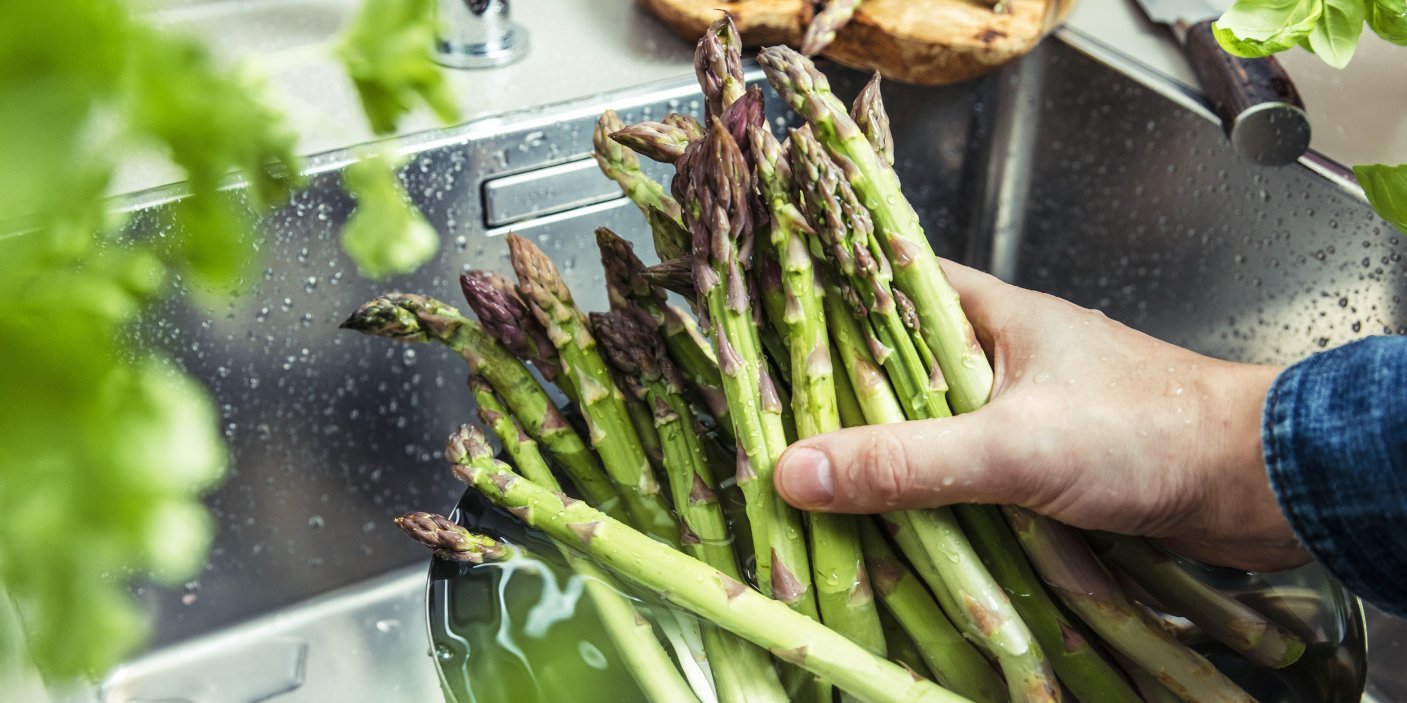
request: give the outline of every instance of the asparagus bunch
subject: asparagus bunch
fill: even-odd
[[[1090,536],[1021,510],[974,506],[887,513],[879,524],[846,516],[799,514],[778,498],[770,476],[787,441],[850,426],[940,417],[981,407],[991,392],[992,371],[893,172],[894,144],[875,76],[847,112],[809,60],[785,48],[765,49],[759,59],[776,89],[810,123],[780,144],[765,125],[761,92],[744,86],[736,32],[725,17],[701,39],[695,63],[708,102],[705,125],[678,115],[629,128],[607,113],[595,133],[598,162],[646,215],[661,263],[647,268],[623,237],[597,230],[612,311],[585,317],[546,255],[521,237],[507,238],[519,284],[491,274],[471,272],[462,283],[482,326],[433,299],[393,294],[366,305],[346,326],[406,341],[441,341],[469,361],[482,417],[519,468],[516,474],[492,460],[480,434],[462,428],[447,451],[461,479],[562,544],[572,565],[598,566],[734,633],[704,627],[703,641],[719,700],[779,700],[784,694],[764,649],[863,700],[958,700],[922,678],[922,672],[972,700],[1058,700],[1063,690],[1089,701],[1139,700],[1135,688],[1101,650],[1100,640],[1133,671],[1139,689],[1196,700],[1249,700],[1246,695],[1144,614],[1148,606],[1174,609],[1255,662],[1275,667],[1293,662],[1305,644],[1273,622],[1198,584],[1141,541]],[[489,560],[493,546],[422,516],[404,521],[408,531],[446,559]],[[516,356],[529,361],[579,407],[590,429],[588,449]],[[677,671],[663,672],[646,656],[634,674],[662,681],[652,700],[687,700]],[[633,150],[676,166],[671,196],[642,173]],[[743,490],[750,529],[726,517],[717,497],[730,480]],[[1095,551],[1154,596],[1140,606],[1121,590]],[[729,432],[737,453],[720,458],[717,443],[702,430],[705,415]],[[564,496],[536,442],[576,485],[585,502]],[[635,617],[614,636],[623,648],[653,629]],[[748,569],[728,543],[741,540],[752,545],[756,591],[748,587]],[[702,325],[666,301],[666,288],[690,297]],[[810,687],[806,693],[829,701],[827,688]],[[657,467],[644,461],[657,440]]]

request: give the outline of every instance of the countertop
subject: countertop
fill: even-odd
[[[485,70],[447,72],[464,120],[601,93],[639,84],[691,74],[691,46],[673,35],[630,0],[568,3],[569,9],[549,15],[532,12],[532,3],[517,2],[513,18],[528,30],[532,46],[526,58],[509,66]],[[356,9],[359,0],[188,0],[168,6],[157,15],[159,23],[206,38],[223,60],[248,58],[266,78],[271,95],[284,109],[299,139],[298,153],[312,154],[374,140],[357,107],[355,94],[335,64],[316,48],[328,41]],[[1395,47],[1366,32],[1358,54],[1347,70],[1336,71],[1300,49],[1281,56],[1304,97],[1314,129],[1312,148],[1342,164],[1407,161],[1407,100],[1407,82],[1397,78],[1407,57],[1407,48]],[[1168,31],[1146,20],[1130,0],[1080,0],[1064,30],[1116,50],[1157,73],[1188,86],[1196,85],[1189,68]],[[129,192],[177,181],[180,174],[149,153],[126,161],[112,192]],[[402,135],[439,127],[433,117],[422,110],[407,117],[400,126]]]

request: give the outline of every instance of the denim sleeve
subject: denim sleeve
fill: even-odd
[[[1372,337],[1309,357],[1285,370],[1275,381],[1267,397],[1263,420],[1263,446],[1270,479],[1282,508],[1302,544],[1353,592],[1391,613],[1407,617],[1407,337]]]

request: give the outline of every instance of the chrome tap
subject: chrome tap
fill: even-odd
[[[439,20],[436,39],[436,61],[451,68],[478,68],[498,66],[513,62],[525,54],[528,46],[528,35],[524,29],[510,20],[508,0],[438,0]]]

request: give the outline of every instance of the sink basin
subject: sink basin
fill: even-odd
[[[236,465],[228,481],[207,499],[220,527],[209,565],[183,590],[146,586],[137,591],[153,617],[153,651],[112,673],[98,694],[103,700],[434,700],[440,696],[424,622],[425,554],[396,531],[389,518],[411,509],[450,510],[462,491],[439,457],[444,436],[472,414],[461,362],[431,346],[399,346],[337,330],[337,325],[357,304],[384,290],[423,291],[457,303],[457,273],[467,265],[509,272],[502,235],[511,229],[536,240],[559,262],[583,309],[606,308],[591,229],[607,225],[649,252],[649,237],[640,214],[587,166],[591,127],[603,107],[615,107],[628,122],[700,107],[692,76],[500,117],[400,139],[407,191],[445,239],[440,256],[413,275],[382,282],[362,280],[336,244],[352,205],[339,180],[351,152],[334,152],[312,159],[310,187],[266,220],[266,269],[253,293],[214,311],[176,300],[147,318],[142,334],[171,352],[216,398]],[[943,88],[886,87],[904,184],[940,254],[986,267],[1021,285],[1065,296],[1156,336],[1217,356],[1248,361],[1286,361],[1372,333],[1407,334],[1405,240],[1376,219],[1336,166],[1310,156],[1298,166],[1270,170],[1239,163],[1198,101],[1140,75],[1087,39],[1067,30],[1023,61],[985,79]],[[1400,660],[1407,630],[1401,621],[1373,615],[1374,651]],[[1407,696],[1401,671],[1384,658],[1370,665],[1370,691],[1388,700]],[[154,190],[131,198],[137,225],[162,222],[172,193]],[[827,66],[840,94],[856,93],[866,76]],[[773,99],[770,118],[787,120]]]

